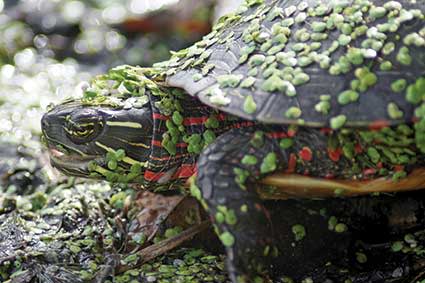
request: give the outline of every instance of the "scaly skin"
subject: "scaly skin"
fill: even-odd
[[[254,135],[252,130],[242,129],[234,129],[219,137],[214,144],[209,147],[201,154],[198,164],[199,172],[196,183],[202,189],[201,198],[206,203],[206,208],[216,224],[217,232],[227,251],[228,271],[233,282],[245,282],[261,273],[263,269],[268,269],[270,261],[268,259],[277,252],[273,238],[272,224],[268,218],[267,212],[255,190],[256,179],[261,176],[261,162],[268,153],[279,154],[275,163],[285,160],[287,156],[281,156],[277,143],[267,138],[258,148],[250,143]],[[249,153],[253,159],[257,158],[259,162],[242,162]],[[240,177],[240,171],[245,171],[244,177]]]

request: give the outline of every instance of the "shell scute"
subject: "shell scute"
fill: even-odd
[[[377,121],[385,120],[391,125],[410,122],[414,119],[416,105],[407,93],[409,87],[425,76],[425,3],[418,1],[415,5],[409,1],[356,0],[336,1],[265,0],[246,2],[239,12],[222,19],[211,34],[184,52],[178,52],[169,62],[161,63],[161,67],[174,69],[171,75],[166,76],[166,84],[182,88],[208,105],[244,118],[268,123],[285,124],[296,124],[321,127],[332,126],[330,122],[343,115],[345,119],[342,126],[363,127]],[[245,107],[247,97],[252,97],[256,106],[254,112],[252,107]],[[300,110],[296,115],[286,115],[294,107]],[[420,95],[419,102],[423,103],[425,99]]]

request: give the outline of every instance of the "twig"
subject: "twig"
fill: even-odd
[[[210,226],[211,222],[208,220],[206,220],[197,225],[192,227],[173,237],[149,246],[141,250],[138,254],[141,259],[136,265],[128,266],[120,266],[117,272],[118,274],[124,272],[137,266],[139,266],[167,252],[175,248]]]

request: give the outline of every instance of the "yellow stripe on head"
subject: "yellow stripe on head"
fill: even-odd
[[[139,123],[135,122],[128,122],[112,121],[108,121],[105,123],[109,126],[114,127],[119,127],[136,128],[141,129],[142,127],[143,126]]]
[[[143,162],[141,162],[131,158],[127,156],[126,156],[121,160],[124,162],[131,165],[137,164],[141,164],[139,165],[143,166],[146,164]],[[96,140],[95,144],[100,147],[107,151],[108,152],[115,152],[115,150],[114,149],[107,146],[97,141]]]
[[[115,138],[118,140],[125,143],[132,145],[132,146],[141,147],[148,149],[150,148],[150,146],[144,143],[128,142],[127,140],[119,138]]]

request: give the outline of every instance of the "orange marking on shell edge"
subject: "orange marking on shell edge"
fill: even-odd
[[[262,205],[261,205],[263,213],[264,213],[266,218],[270,221],[271,221],[271,215],[269,211]]]
[[[289,157],[288,163],[288,167],[285,172],[288,173],[294,173],[295,171],[297,160],[297,158],[295,154],[293,153],[291,153]]]
[[[333,129],[331,128],[321,128],[320,131],[321,132],[324,134],[329,134],[333,132]]]
[[[342,153],[342,149],[340,148],[333,149],[329,148],[328,149],[328,155],[331,160],[335,162],[338,162],[340,159]]]
[[[306,147],[304,147],[300,150],[298,154],[301,158],[302,159],[305,161],[311,161],[313,157],[313,154],[310,148],[305,146]]]
[[[236,123],[231,127],[235,128],[239,128],[248,127],[255,125],[255,123],[248,121],[244,122]]]
[[[284,132],[270,132],[272,133],[267,133],[266,135],[267,137],[276,139],[281,138],[287,138],[288,136],[288,134]]]
[[[335,175],[331,173],[327,173],[324,177],[326,179],[335,179]]]
[[[294,137],[296,135],[297,131],[293,129],[288,129],[287,135],[289,136],[287,137]]]
[[[160,120],[168,120],[170,117],[163,115],[159,113],[154,113],[152,114],[153,118],[153,119]]]
[[[363,170],[363,174],[367,176],[368,175],[372,175],[376,174],[376,169],[374,168],[367,168]]]
[[[257,211],[262,211],[263,210],[263,206],[261,204],[257,203],[255,203],[254,206]]]
[[[152,145],[160,147],[162,147],[162,142],[158,140],[152,140]]]
[[[394,165],[393,167],[394,171],[398,172],[403,171],[404,171],[405,167],[404,169],[404,165]]]
[[[388,120],[378,120],[374,121],[370,124],[368,128],[371,130],[381,130],[381,129],[389,126],[390,124]]]
[[[362,148],[361,144],[357,143],[354,148],[355,149],[355,153],[357,153],[358,154],[363,152],[363,148]]]

